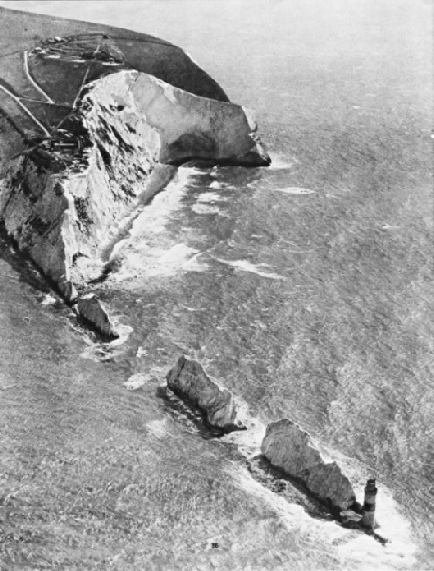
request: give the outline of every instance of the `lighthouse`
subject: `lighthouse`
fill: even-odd
[[[365,487],[365,496],[363,514],[361,521],[362,526],[368,528],[373,529],[374,527],[375,503],[376,501],[376,495],[378,490],[376,486],[376,479],[368,479],[367,483]]]

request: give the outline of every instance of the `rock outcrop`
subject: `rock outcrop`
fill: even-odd
[[[119,336],[113,324],[105,307],[97,297],[95,294],[88,294],[79,298],[77,308],[78,314],[82,319],[93,327],[105,337],[110,338],[118,338]]]
[[[226,389],[222,388],[206,374],[201,364],[182,355],[178,360],[177,365],[168,372],[167,379],[167,385],[175,394],[181,398],[186,400],[201,410],[205,415],[206,421],[211,425],[226,430],[231,430],[242,427],[236,423],[236,407],[232,393]]]
[[[305,484],[308,489],[324,501],[329,502],[335,509],[346,510],[355,503],[356,497],[350,481],[336,462],[327,462],[312,441],[310,435],[289,419],[282,419],[268,425],[261,449],[263,455],[275,466],[281,469],[290,476],[295,478]]]

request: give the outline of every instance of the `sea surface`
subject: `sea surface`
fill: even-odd
[[[434,569],[434,335],[432,141],[432,3],[424,0],[303,0],[206,0],[143,1],[137,2],[0,2],[7,7],[125,27],[158,36],[182,47],[223,86],[231,100],[256,110],[260,134],[272,157],[271,168],[186,166],[137,218],[130,233],[111,253],[120,263],[98,291],[126,333],[119,343],[101,344],[75,323],[67,307],[55,303],[43,282],[3,241],[0,245],[0,425],[3,429],[1,465],[8,495],[41,505],[43,546],[35,547],[34,563],[14,544],[5,569],[13,568],[13,549],[20,550],[20,566],[48,569],[55,551],[59,568],[120,569]],[[283,417],[294,419],[350,471],[361,502],[366,477],[377,477],[377,535],[389,540],[385,545],[361,532],[343,529],[314,501],[289,482],[279,485],[256,456],[266,422]],[[182,405],[164,394],[164,376],[183,352],[200,360],[208,372],[236,394],[251,430],[214,439]],[[126,544],[105,534],[103,509],[133,526]],[[86,543],[81,532],[88,524],[82,513],[90,502],[94,507],[101,543]],[[119,484],[142,490],[133,501]],[[97,498],[98,481],[112,484]],[[74,538],[55,544],[54,535]],[[28,526],[37,508],[29,507]]]

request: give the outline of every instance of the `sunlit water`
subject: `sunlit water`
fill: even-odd
[[[168,187],[137,218],[128,236],[114,248],[112,256],[122,262],[99,291],[124,329],[124,342],[106,346],[90,340],[62,308],[58,309],[27,284],[28,277],[5,247],[1,276],[5,372],[3,395],[9,383],[20,385],[13,365],[25,357],[25,371],[48,368],[52,379],[71,388],[62,397],[62,407],[79,391],[74,371],[78,367],[93,407],[83,405],[74,413],[93,426],[90,411],[104,406],[117,431],[127,427],[138,446],[148,447],[162,470],[171,467],[168,488],[154,507],[172,522],[184,521],[184,542],[190,531],[205,555],[195,563],[226,568],[285,568],[289,561],[296,568],[430,568],[434,555],[434,457],[433,434],[434,404],[432,250],[432,204],[430,170],[431,81],[429,67],[430,9],[429,2],[339,2],[169,2],[111,3],[112,14],[95,2],[80,3],[80,18],[128,27],[163,37],[183,47],[224,86],[231,99],[256,109],[262,137],[274,161],[269,169],[183,167]],[[359,532],[343,530],[296,487],[277,495],[272,477],[255,460],[266,422],[285,416],[296,420],[349,469],[360,499],[366,476],[379,478],[378,533],[391,541],[385,546]],[[165,396],[159,385],[182,352],[199,359],[213,376],[236,394],[251,429],[216,440],[209,437],[191,413]],[[37,427],[53,444],[56,430],[44,425],[52,406],[44,403],[45,383],[38,387]],[[78,17],[74,3],[64,2],[61,9],[28,2],[29,7],[68,17]],[[36,340],[24,356],[19,347],[26,328]],[[271,555],[257,560],[251,542],[269,546]],[[212,541],[226,545],[227,555],[210,555]],[[195,469],[210,485],[212,494],[193,478]],[[16,318],[10,300],[26,309]],[[172,484],[171,477],[188,483],[187,488]],[[49,350],[62,353],[58,366]],[[61,338],[52,340],[53,329]]]

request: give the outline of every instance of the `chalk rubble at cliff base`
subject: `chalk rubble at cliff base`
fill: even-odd
[[[177,365],[170,370],[166,378],[168,387],[180,398],[185,399],[193,405],[199,408],[205,415],[206,421],[211,425],[226,430],[231,430],[244,428],[237,420],[237,413],[235,401],[232,393],[226,389],[221,387],[207,375],[201,364],[182,355],[178,360]]]
[[[356,500],[356,495],[349,480],[337,462],[328,462],[316,447],[308,433],[295,423],[287,418],[268,424],[261,448],[262,454],[275,466],[281,469],[290,476],[302,481],[310,491],[325,501],[329,501],[334,508],[345,510],[353,506]]]

